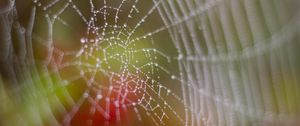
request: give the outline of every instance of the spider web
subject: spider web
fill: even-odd
[[[74,81],[83,80],[85,84],[85,88],[80,97],[73,104],[69,112],[63,116],[62,125],[75,125],[73,121],[77,114],[81,111],[80,109],[87,101],[90,105],[90,117],[92,117],[97,113],[104,117],[105,124],[109,125],[109,120],[115,120],[119,122],[121,119],[121,111],[125,111],[129,108],[133,110],[137,119],[141,121],[143,119],[140,113],[146,113],[153,125],[165,125],[165,120],[171,118],[179,120],[179,123],[183,124],[184,120],[170,103],[163,97],[170,97],[181,104],[184,102],[181,97],[177,94],[160,82],[161,77],[156,73],[163,72],[171,79],[178,78],[158,62],[163,60],[169,63],[178,58],[169,56],[163,52],[153,47],[154,43],[152,36],[159,31],[143,33],[144,28],[140,30],[149,17],[154,14],[161,1],[152,3],[148,11],[143,12],[138,9],[137,4],[146,2],[137,0],[131,1],[124,0],[114,6],[109,4],[110,1],[103,0],[98,7],[93,0],[88,1],[89,9],[87,16],[80,9],[76,3],[72,1],[57,1],[48,2],[38,1],[34,1],[37,7],[44,11],[49,30],[47,40],[52,40],[52,34],[56,20],[66,27],[73,27],[62,19],[61,15],[66,11],[71,10],[78,16],[85,27],[86,31],[80,39],[80,49],[73,51],[63,51],[55,47],[53,49],[53,54],[49,56],[49,66],[54,68],[62,78],[63,88],[72,85]],[[64,70],[69,68],[77,70],[77,73],[65,78],[61,75]],[[54,14],[50,8],[54,8],[60,2],[63,6]],[[86,122],[92,125],[94,120],[90,119]],[[125,15],[125,19],[120,19],[119,15]],[[135,35],[136,31],[144,34],[139,35]],[[165,25],[160,28],[161,30],[166,29]],[[34,37],[43,41],[39,36]],[[128,5],[130,9],[122,7]],[[145,13],[139,17],[138,13]],[[65,61],[65,57],[70,58]],[[47,45],[48,48],[53,45]],[[137,15],[137,19],[133,18]]]
[[[49,97],[40,101],[41,107],[39,111],[31,115],[37,118],[32,123],[38,125],[44,124],[57,125],[140,125],[144,123],[151,125],[253,125],[293,124],[295,118],[299,117],[300,106],[299,82],[299,57],[298,22],[300,17],[296,8],[298,2],[291,0],[287,2],[268,0],[270,1],[210,0],[89,0],[84,1],[76,0],[33,0],[33,13],[36,13],[35,30],[32,38],[38,45],[43,47],[46,55],[41,60],[41,69],[35,75],[41,74],[41,78],[34,78],[34,83],[43,83],[41,87],[37,84],[38,93],[26,92],[30,95],[45,95]],[[38,26],[46,26],[46,31],[41,30]],[[67,41],[65,46],[59,41]],[[294,4],[294,8],[287,9]],[[35,116],[44,114],[44,117]],[[66,37],[69,33],[71,37]],[[34,100],[36,96],[32,96]]]

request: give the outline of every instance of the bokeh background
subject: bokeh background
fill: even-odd
[[[0,0],[0,52],[1,60],[0,95],[0,126],[38,125],[53,126],[57,125],[94,126],[138,126],[143,125],[152,126],[195,126],[206,125],[210,126],[253,125],[257,126],[278,125],[299,125],[300,103],[300,93],[299,18],[299,2],[295,0],[142,0]]]

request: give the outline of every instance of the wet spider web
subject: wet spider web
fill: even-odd
[[[33,112],[30,124],[40,125],[45,123],[51,125],[140,125],[144,123],[148,125],[252,125],[292,124],[294,118],[299,117],[300,94],[296,92],[300,89],[299,82],[299,56],[297,56],[299,45],[299,17],[297,9],[290,10],[286,7],[299,4],[292,0],[288,2],[277,1],[203,0],[90,0],[83,1],[76,0],[33,0],[33,11],[35,16],[33,39],[45,54],[41,61],[40,69],[35,75],[41,74],[34,81],[39,92],[27,91],[28,95],[33,98],[29,102],[29,111]],[[40,111],[31,111],[36,95],[42,95],[39,103]],[[40,25],[47,28],[39,29]]]
[[[91,118],[97,113],[100,113],[106,125],[109,125],[109,120],[121,121],[122,111],[127,111],[127,109],[132,109],[136,118],[140,121],[144,118],[140,114],[145,112],[154,125],[165,125],[165,120],[170,118],[177,119],[182,124],[184,124],[184,120],[168,101],[163,97],[170,97],[179,103],[183,104],[182,98],[177,94],[160,82],[161,77],[156,73],[163,72],[167,75],[169,79],[177,79],[177,76],[173,74],[158,62],[163,60],[168,63],[172,62],[177,57],[172,57],[153,47],[154,40],[152,36],[162,30],[167,29],[165,26],[160,26],[161,28],[152,32],[144,33],[144,29],[140,30],[143,25],[156,10],[161,1],[153,3],[151,7],[145,12],[141,12],[136,5],[146,2],[137,0],[133,1],[124,0],[119,2],[115,5],[108,5],[114,3],[105,0],[97,3],[93,0],[88,1],[89,11],[86,17],[84,13],[76,3],[71,0],[67,1],[57,0],[44,2],[42,1],[34,1],[37,7],[41,9],[44,13],[49,29],[53,30],[53,26],[55,22],[61,23],[66,27],[73,27],[60,16],[66,11],[70,10],[78,16],[85,27],[85,31],[79,41],[80,49],[73,51],[63,51],[53,46],[53,54],[49,56],[51,60],[48,66],[53,66],[58,72],[61,75],[65,69],[77,69],[76,73],[72,73],[72,75],[65,78],[61,77],[63,83],[63,87],[73,84],[74,81],[83,80],[85,85],[84,90],[78,100],[76,100],[67,114],[63,116],[62,122],[57,122],[66,125],[77,125],[71,120],[75,120],[76,116],[85,102],[90,103],[89,113]],[[52,12],[51,8],[53,8],[58,4],[62,4],[62,8],[59,8],[57,12]],[[47,40],[52,40],[52,31],[48,31]],[[95,125],[93,119],[87,119],[87,124]],[[140,13],[145,13],[137,19],[133,18]],[[143,33],[139,35],[135,35],[136,32]],[[37,36],[36,39],[42,39]],[[120,19],[122,15],[124,19]],[[68,57],[67,61],[64,57]]]

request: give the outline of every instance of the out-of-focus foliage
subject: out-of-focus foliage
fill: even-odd
[[[300,2],[296,0],[15,0],[0,0],[0,126],[39,125],[104,125],[108,126],[133,125],[168,125],[172,126],[183,125],[189,126],[212,125],[227,126],[242,125],[299,125],[300,111],[300,76],[299,36],[300,16],[299,10]]]

